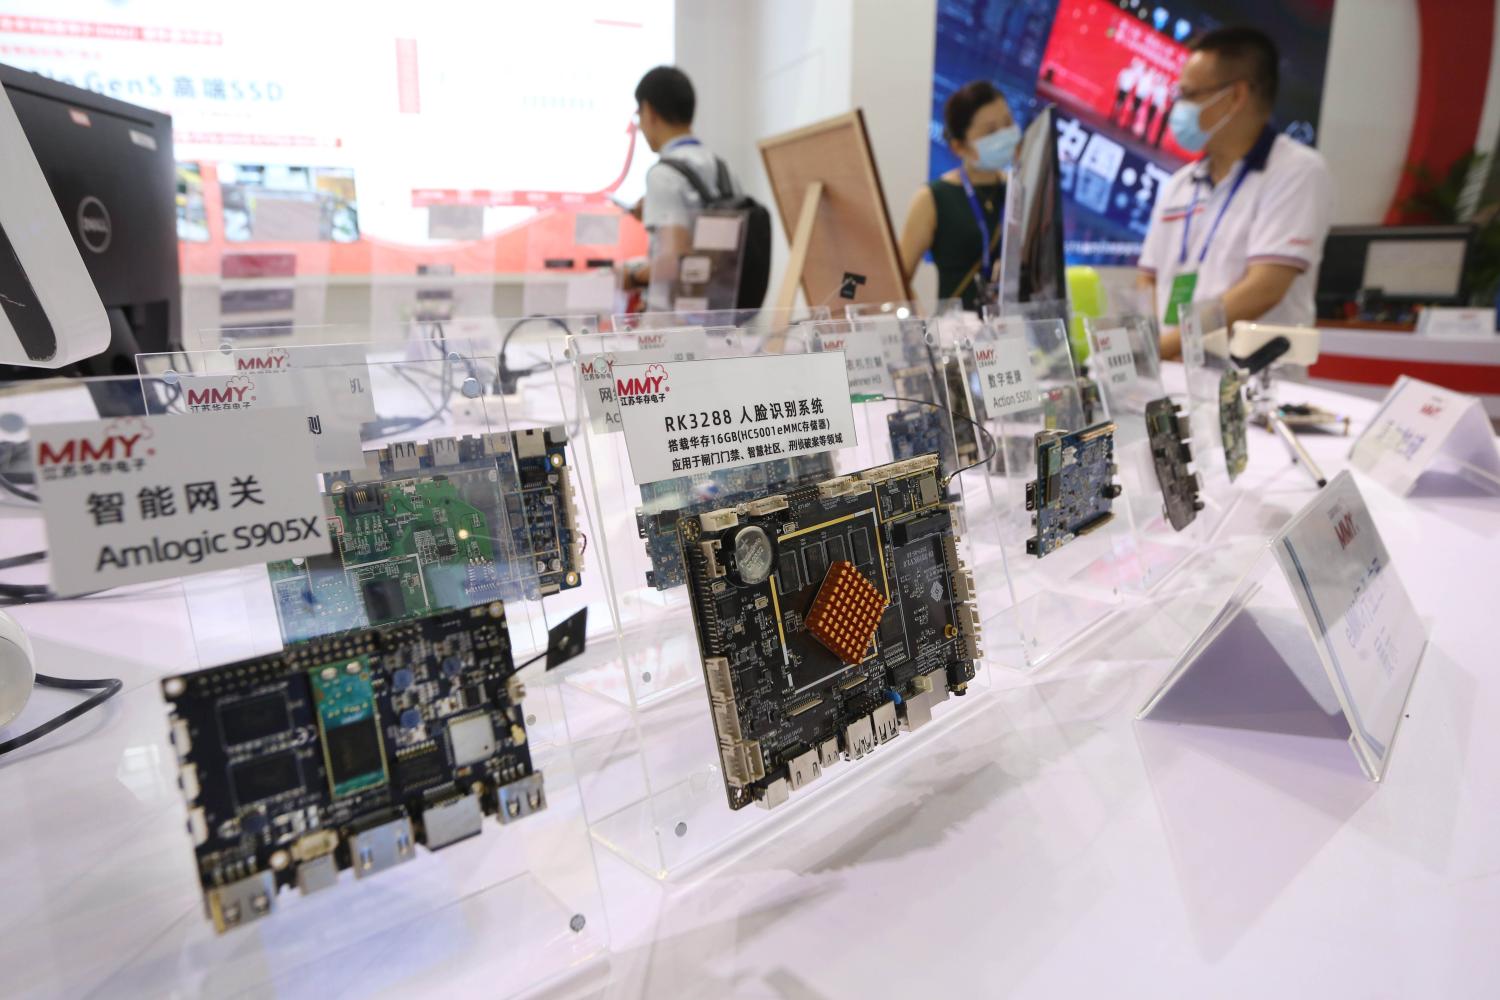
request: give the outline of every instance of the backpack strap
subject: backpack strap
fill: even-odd
[[[730,199],[734,192],[733,182],[726,164],[722,159],[715,157],[717,172],[717,183],[721,199]]]
[[[683,161],[664,157],[659,160],[657,165],[665,165],[683,177],[694,190],[701,200],[702,204],[706,206],[717,200],[707,187],[694,169]],[[722,188],[723,179],[727,171],[722,162],[716,159],[720,173],[720,183]]]

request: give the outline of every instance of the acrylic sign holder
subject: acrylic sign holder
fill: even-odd
[[[1180,529],[1171,523],[1152,441],[1148,410],[1167,412],[1151,406],[1165,400],[1177,405],[1179,417],[1188,417],[1191,449],[1191,415],[1180,399],[1172,399],[1162,385],[1154,325],[1144,316],[1084,320],[1089,340],[1092,377],[1099,388],[1106,415],[1116,424],[1116,454],[1125,496],[1137,533],[1143,585],[1151,590],[1186,563],[1212,536],[1211,526],[1198,509]],[[1200,482],[1199,502],[1207,508]],[[1196,475],[1197,463],[1195,452],[1191,467]]]
[[[1344,470],[1322,489],[1268,544],[1215,617],[1195,639],[1139,714],[1138,719],[1347,740],[1365,776],[1377,782],[1383,776],[1427,642],[1427,627],[1416,612],[1351,474]]]
[[[936,736],[990,686],[983,663],[965,698],[951,697],[935,707],[933,724],[899,736],[869,757],[831,764],[818,780],[773,809],[729,809],[702,663],[679,561],[655,516],[672,505],[714,504],[790,473],[816,481],[891,461],[890,416],[915,403],[899,403],[880,392],[852,393],[858,444],[805,460],[791,471],[776,462],[640,486],[634,481],[624,436],[588,419],[584,447],[593,531],[589,547],[608,582],[609,606],[619,629],[617,646],[594,645],[569,676],[567,716],[578,738],[585,799],[597,840],[643,871],[660,878],[686,877],[825,805]],[[600,381],[582,367],[609,363],[638,347],[630,334],[570,338],[569,353],[557,352],[559,390],[579,413],[601,404]],[[670,332],[652,348],[672,357],[756,359],[779,334],[712,328]],[[781,354],[817,351],[843,338],[864,338],[874,345],[872,356],[885,359],[882,337],[854,322],[830,321],[796,333],[781,344]],[[916,394],[922,391],[907,369],[930,365],[929,345],[918,336],[891,355],[899,364],[885,374]],[[939,443],[949,422],[940,398],[930,410]]]
[[[219,936],[206,918],[184,823],[184,797],[172,784],[174,767],[161,679],[279,649],[281,632],[265,565],[124,590],[107,606],[158,620],[165,649],[127,681],[108,728],[63,752],[77,752],[74,790],[111,807],[100,821],[63,838],[84,856],[108,859],[89,876],[115,888],[107,906],[80,880],[73,891],[56,891],[34,919],[42,926],[100,937],[121,935],[120,907],[129,906],[128,933],[140,936],[126,963],[109,973],[112,991],[153,994],[168,980],[205,994],[287,989],[372,990],[389,985],[390,965],[367,961],[372,951],[403,951],[402,974],[433,982],[451,974],[455,955],[503,948],[515,958],[503,991],[522,991],[565,980],[604,957],[609,934],[558,685],[537,666],[520,674],[529,687],[522,703],[534,768],[544,774],[547,808],[506,826],[486,816],[480,834],[432,853],[420,847],[410,862],[358,882],[345,870],[329,890],[308,896],[283,889],[267,917]],[[429,400],[448,379],[460,393],[463,381],[435,364],[342,366],[337,376],[367,378],[377,417],[364,430],[385,432],[367,443],[411,441],[459,431],[429,417]],[[73,385],[22,411],[5,402],[0,412],[16,411],[6,448],[25,444],[26,428],[60,420],[86,419],[90,406],[120,413],[131,397],[114,391],[129,381],[137,412],[163,420],[194,420],[185,408],[187,380],[164,375]],[[520,579],[521,596],[504,604],[516,663],[546,638],[533,633],[544,621]],[[136,795],[118,796],[119,762],[143,755],[156,762],[138,775]],[[107,851],[92,840],[112,830],[117,849]],[[501,529],[489,539],[497,550],[515,542]],[[504,459],[495,458],[495,489],[499,491]],[[505,426],[497,420],[468,432],[496,431]]]
[[[1210,345],[1228,345],[1222,300],[1201,300],[1185,307],[1180,328],[1187,395],[1185,412],[1190,416],[1194,462],[1200,479],[1205,508],[1198,516],[1207,526],[1209,538],[1217,537],[1243,496],[1236,482],[1239,472],[1231,469],[1225,445],[1227,428],[1241,464],[1247,459],[1250,441],[1256,438],[1249,420],[1250,407],[1246,392],[1248,377],[1228,358],[1226,346],[1208,350]]]
[[[973,318],[940,324],[942,345],[958,364],[954,396],[963,395],[985,432],[981,439],[992,451],[985,465],[961,477],[990,659],[1018,668],[1043,666],[1066,648],[1100,627],[1144,586],[1129,503],[1115,499],[1112,519],[1040,557],[1028,551],[1027,542],[1037,532],[1027,501],[1028,485],[1038,478],[1036,438],[1041,431],[1078,431],[1087,427],[1064,325],[1060,320],[997,319],[982,323]],[[990,356],[1019,358],[1015,366],[1028,366],[1036,401],[1007,412],[990,415],[985,396]]]

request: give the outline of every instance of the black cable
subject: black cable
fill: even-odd
[[[32,503],[39,503],[39,498],[37,494],[17,486],[6,476],[0,473],[0,489],[22,500]]]
[[[912,403],[944,411],[952,418],[956,416],[968,422],[984,440],[989,450],[987,454],[977,461],[955,471],[945,478],[944,483],[949,483],[963,472],[989,463],[994,457],[998,450],[993,437],[979,422],[964,414],[958,414],[950,408],[942,404],[920,399],[881,394],[878,398],[891,401]]]
[[[47,558],[47,550],[39,550],[14,556],[0,558],[0,570],[10,569],[33,564],[43,561]]]
[[[27,745],[53,732],[102,704],[122,690],[123,682],[117,678],[94,679],[78,679],[58,678],[38,673],[35,677],[36,686],[67,690],[98,690],[95,694],[80,703],[25,733],[0,743],[0,757]]]
[[[502,338],[497,361],[498,366],[494,384],[497,394],[505,395],[514,393],[521,378],[555,367],[550,363],[543,363],[528,369],[510,369],[505,358],[512,337],[523,327],[534,322],[543,322],[557,327],[567,334],[574,333],[559,317],[536,314],[519,318],[511,325]]]

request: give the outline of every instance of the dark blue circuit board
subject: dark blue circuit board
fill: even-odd
[[[687,573],[677,532],[678,519],[708,510],[733,505],[789,489],[803,483],[820,481],[835,476],[832,453],[824,452],[810,455],[647,483],[641,486],[642,506],[636,512],[638,534],[644,540],[651,567],[646,573],[647,584],[660,592],[687,583]]]
[[[1112,520],[1112,501],[1120,495],[1121,487],[1115,484],[1114,441],[1115,423],[1103,422],[1076,432],[1042,431],[1035,436],[1037,478],[1026,485],[1026,509],[1033,512],[1034,536],[1026,541],[1027,553],[1043,557],[1082,535],[1096,530]]]

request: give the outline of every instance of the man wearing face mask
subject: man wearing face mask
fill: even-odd
[[[1227,321],[1252,320],[1291,325],[1310,325],[1315,321],[1314,285],[1329,224],[1331,181],[1323,158],[1314,150],[1272,129],[1270,120],[1278,85],[1278,53],[1270,38],[1253,28],[1216,29],[1196,41],[1181,74],[1168,125],[1181,148],[1204,156],[1175,173],[1158,195],[1139,261],[1141,288],[1148,290],[1162,328],[1161,351],[1163,359],[1180,356],[1179,320],[1182,309],[1195,300],[1223,298]]]
[[[979,80],[963,85],[950,96],[944,106],[945,135],[951,150],[962,160],[960,166],[917,190],[910,203],[899,246],[908,282],[926,253],[930,251],[938,272],[938,299],[961,298],[965,309],[977,311],[989,288],[993,269],[1000,256],[1001,226],[1005,196],[1004,171],[1011,166],[1020,135],[1004,96],[989,81]]]

